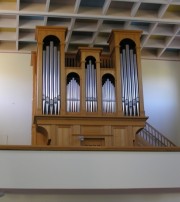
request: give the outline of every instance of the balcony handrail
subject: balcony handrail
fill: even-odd
[[[152,146],[159,147],[175,147],[176,145],[172,142],[156,129],[153,126],[146,122],[146,124],[144,128],[137,134],[141,137]]]

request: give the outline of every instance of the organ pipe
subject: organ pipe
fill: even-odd
[[[60,74],[59,63],[60,65],[59,57],[59,53],[58,46],[52,41],[50,41],[50,43],[46,45],[43,51],[43,60],[42,85],[43,89],[42,90],[43,94],[42,99],[43,107],[42,105],[43,111],[42,109],[43,114],[55,114],[55,115],[59,114],[60,110]]]
[[[66,89],[67,87],[67,112],[79,112],[80,110],[80,86],[77,81],[76,81],[74,77],[68,82]]]
[[[86,111],[89,112],[96,112],[97,110],[97,89],[96,74],[96,70],[94,66],[94,65],[90,59],[88,65],[87,63],[86,72],[86,82],[85,80],[86,84]]]
[[[53,43],[51,40],[50,45],[50,74],[49,79],[50,77],[50,83],[49,81],[50,85],[50,114],[53,114],[53,103],[54,105],[53,100],[54,97],[53,92],[53,87],[54,89],[53,82],[54,84],[53,77],[53,73],[54,69],[53,64],[54,60],[53,62]]]
[[[42,106],[43,104],[42,109],[44,115],[45,111],[45,108],[46,104],[45,106],[46,102],[46,52],[47,51],[43,50],[43,70],[42,68],[43,73],[42,78],[43,76],[43,80],[42,91],[43,89],[42,95],[43,93],[42,100]]]
[[[120,55],[121,61],[121,76],[122,96],[122,108],[124,115],[129,116],[139,116],[139,95],[138,90],[139,92],[138,81],[137,66],[136,55],[135,50],[131,48],[130,47],[127,43],[123,48]]]
[[[136,103],[135,103],[138,117],[140,115],[139,100],[139,95],[138,90],[139,88],[138,84],[138,80],[137,65],[136,55],[135,53],[133,58],[134,60],[134,70],[135,74],[134,72],[135,78],[135,84],[136,88],[135,89],[135,99]]]
[[[60,56],[59,58],[60,54],[60,51],[57,51],[57,102],[58,104],[57,109],[57,113],[60,114],[60,106],[61,108],[60,103],[61,105],[60,98],[60,88],[61,90],[60,82],[61,84],[60,80],[61,76],[60,71],[60,67],[59,69],[60,65]]]
[[[102,104],[103,112],[110,113],[116,112],[115,111],[115,87],[112,82],[111,82],[109,78],[108,77],[102,86]]]

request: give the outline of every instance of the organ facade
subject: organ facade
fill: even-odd
[[[65,53],[65,47],[66,27],[58,27],[38,26],[36,29],[37,51],[32,53],[33,79],[33,106],[32,145],[44,145],[64,147],[102,147],[106,148],[113,147],[127,147],[136,145],[136,133],[143,128],[147,118],[144,112],[140,52],[140,31],[112,30],[109,40],[110,54],[102,54],[102,48],[79,47],[77,53]]]

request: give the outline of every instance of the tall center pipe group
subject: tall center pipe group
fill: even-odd
[[[138,90],[139,92],[138,81],[138,76],[137,67],[136,54],[134,50],[129,47],[129,45],[125,45],[120,54],[121,66],[121,76],[122,96],[122,103],[123,111],[124,115],[129,116],[139,116],[139,95]]]
[[[86,68],[85,72],[86,78],[85,76],[85,81],[86,89],[85,87],[86,93],[86,111],[89,112],[96,112],[97,110],[97,88],[96,73],[96,69],[94,63],[93,65],[91,60],[89,60],[87,65]]]
[[[51,42],[43,49],[43,80],[42,78],[43,81],[42,86],[43,84],[43,89],[42,104],[43,114],[59,114],[60,110],[60,61],[59,54],[60,56],[59,47],[56,45],[55,45],[53,41],[49,41]]]

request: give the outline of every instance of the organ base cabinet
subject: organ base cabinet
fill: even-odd
[[[144,118],[137,117],[136,119],[132,118],[125,118],[103,117],[65,117],[61,116],[61,117],[52,116],[47,118],[46,116],[36,116],[35,124],[33,126],[33,132],[32,141],[33,145],[49,145],[67,147],[76,146],[74,147],[85,146],[94,146],[115,147],[134,146],[135,142],[135,135],[144,125]]]
[[[65,53],[65,49],[66,27],[60,27],[38,26],[36,29],[37,51],[32,53],[33,79],[33,110],[32,141],[32,145],[44,145],[64,147],[105,147],[103,148],[116,147],[118,148],[136,145],[136,133],[144,127],[147,118],[144,112],[140,55],[140,31],[113,30],[108,40],[110,51],[108,54],[103,54],[102,48],[79,47],[76,53]]]

